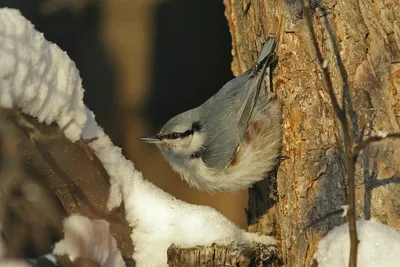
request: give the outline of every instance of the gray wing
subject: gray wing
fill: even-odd
[[[275,58],[274,50],[275,46],[275,39],[268,39],[265,44],[255,66],[241,75],[230,81],[221,88],[220,91],[201,106],[202,121],[206,138],[202,152],[202,159],[206,166],[210,168],[218,168],[227,166],[232,160],[237,148],[239,140],[243,137],[246,131],[248,122],[250,118],[258,97],[266,69]]]
[[[240,115],[237,125],[238,129],[242,136],[245,134],[249,120],[251,116],[253,110],[256,104],[261,87],[265,75],[266,69],[277,59],[274,52],[275,44],[275,39],[269,38],[265,43],[255,66],[251,70],[250,77],[246,82],[244,90],[246,91],[246,95],[239,113]]]

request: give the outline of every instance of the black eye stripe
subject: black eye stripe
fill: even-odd
[[[181,134],[184,136],[188,136],[194,133],[193,132],[192,130],[188,130],[183,133]]]
[[[192,133],[202,130],[200,129],[202,128],[200,122],[194,122],[192,125],[192,130],[191,128]]]
[[[182,138],[184,133],[170,133],[172,134],[160,135],[159,138],[162,139],[169,139],[173,140],[175,139]]]
[[[180,133],[173,133],[169,135],[169,138],[172,139],[176,139],[180,138],[182,134]]]
[[[192,124],[192,129],[187,130],[184,132],[177,132],[164,135],[160,135],[158,136],[161,140],[164,139],[168,139],[172,140],[186,137],[191,135],[195,132],[197,132],[201,130],[201,126],[199,122],[196,122]]]

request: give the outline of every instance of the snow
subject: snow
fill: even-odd
[[[53,254],[45,254],[43,257],[54,264],[57,264],[57,260]]]
[[[361,220],[357,222],[357,231],[360,242],[358,246],[358,266],[367,267],[395,267],[399,266],[400,245],[400,232],[388,226],[374,220]],[[320,241],[318,249],[314,256],[314,257],[318,262],[318,267],[347,267],[349,260],[350,242],[348,230],[348,224],[343,224],[329,232],[327,236]]]
[[[328,65],[328,60],[324,59],[322,66],[323,69],[326,69]]]
[[[0,106],[7,108],[17,106],[21,108],[24,113],[37,117],[40,122],[51,123],[56,121],[61,128],[71,122],[64,134],[72,141],[80,140],[82,128],[86,120],[86,114],[83,102],[83,90],[79,73],[74,64],[65,53],[57,46],[45,40],[42,34],[36,31],[31,23],[21,16],[18,10],[3,8],[0,13]]]
[[[343,211],[341,215],[343,217],[347,217],[347,216],[349,209],[349,205],[342,205],[341,207]]]
[[[108,205],[109,210],[118,207],[124,201],[127,220],[134,229],[131,236],[135,249],[133,257],[138,267],[145,266],[167,266],[167,249],[172,243],[184,247],[203,245],[252,242],[276,244],[273,238],[253,233],[248,233],[240,229],[217,211],[209,207],[192,205],[176,199],[144,179],[141,173],[136,170],[133,164],[122,156],[121,149],[113,145],[110,139],[97,124],[91,111],[83,105],[83,90],[78,71],[65,52],[45,40],[42,34],[34,30],[33,26],[16,10],[4,8],[0,10],[0,72],[0,105],[7,108],[19,107],[26,113],[36,117],[41,121],[47,123],[57,122],[61,128],[70,123],[65,132],[66,137],[73,141],[83,138],[99,137],[90,144],[110,176],[111,187]],[[68,254],[71,259],[75,259],[83,254],[95,258],[105,264],[106,255],[87,249],[99,239],[113,243],[106,233],[106,224],[80,218],[75,215],[65,221],[66,237],[55,247],[55,252]],[[103,232],[97,237],[97,231]],[[113,266],[125,266],[121,263]],[[115,248],[110,244],[111,251]]]
[[[381,131],[377,131],[377,136],[384,139],[385,138],[387,137],[388,133],[386,132]]]
[[[125,266],[125,263],[120,252],[117,247],[116,241],[109,231],[109,223],[104,220],[91,220],[84,216],[75,213],[64,220],[64,239],[56,243],[53,252],[54,255],[68,255],[72,262],[79,258],[90,259],[104,267]]]

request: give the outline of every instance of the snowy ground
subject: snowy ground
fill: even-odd
[[[400,266],[400,232],[392,228],[373,220],[361,220],[357,222],[357,228],[358,238],[360,241],[358,247],[358,266],[363,267],[391,267]],[[314,257],[318,262],[320,267],[344,267],[348,267],[350,246],[350,240],[348,228],[348,223],[335,228],[319,243],[319,247]]]

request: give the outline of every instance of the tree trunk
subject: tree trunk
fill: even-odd
[[[343,141],[340,126],[331,105],[323,78],[303,15],[300,1],[276,1],[224,0],[233,44],[233,57],[232,69],[235,75],[242,73],[253,64],[265,38],[270,35],[276,38],[279,63],[274,73],[274,86],[277,97],[282,102],[284,138],[283,154],[291,158],[282,163],[278,170],[276,196],[274,200],[271,180],[266,182],[269,186],[260,187],[263,200],[259,201],[260,194],[252,200],[262,203],[266,212],[249,226],[249,230],[276,235],[281,241],[280,254],[285,266],[310,266],[319,241],[329,230],[348,220],[337,215],[326,216],[347,203],[347,182]],[[314,29],[324,57],[327,61],[336,96],[341,104],[343,90],[350,127],[355,140],[359,140],[361,134],[372,135],[382,132],[399,132],[400,101],[400,10],[397,0],[373,1],[362,0],[340,1],[330,0],[326,1],[312,1]],[[358,218],[374,218],[395,228],[400,228],[400,191],[399,180],[400,162],[399,141],[387,140],[365,149],[356,164],[356,213]],[[249,214],[261,216],[259,206],[249,206]],[[317,221],[325,216],[324,221]]]

